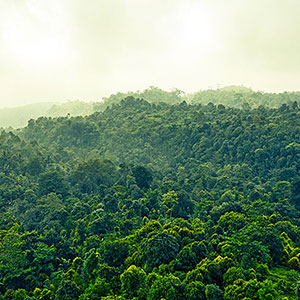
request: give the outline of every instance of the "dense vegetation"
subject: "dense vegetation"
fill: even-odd
[[[53,102],[39,103],[31,104],[18,107],[6,108],[0,109],[0,128],[7,128],[11,127],[14,128],[18,128],[25,127],[29,119],[36,119],[42,116],[51,117],[67,116],[68,115],[77,116],[81,115],[82,116],[91,114],[97,110],[99,105],[96,103],[88,103],[80,101],[69,101],[61,104],[57,104]]]
[[[182,91],[177,89],[168,92],[153,86],[143,91],[111,94],[109,97],[105,97],[100,101],[95,102],[69,101],[61,104],[49,103],[40,103],[28,105],[20,107],[0,109],[0,127],[5,128],[11,127],[16,128],[26,127],[28,119],[36,119],[41,116],[48,117],[85,116],[98,112],[103,112],[106,108],[119,103],[127,97],[131,96],[137,98],[143,99],[152,104],[158,104],[162,102],[169,104],[178,104],[184,101],[188,104],[197,104],[206,105],[210,103],[217,105],[221,104],[227,107],[243,109],[247,110],[257,108],[261,106],[268,108],[278,108],[282,105],[286,105],[291,106],[295,101],[300,103],[300,92],[285,92],[280,94],[256,92],[248,88],[241,86],[230,86],[222,88],[205,90],[190,94],[186,94]]]
[[[2,132],[0,138],[0,291],[3,299],[78,299],[82,300],[113,299],[143,299],[147,300],[200,299],[250,300],[261,299],[298,299],[300,292],[300,115],[297,96],[277,108],[243,106],[243,109],[211,103],[203,105],[196,100],[171,104],[129,97],[125,100],[116,101],[103,111],[84,117],[41,118],[29,121],[26,128],[13,132]],[[174,91],[174,97],[181,97],[180,91]]]

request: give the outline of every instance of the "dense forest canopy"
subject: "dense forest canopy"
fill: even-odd
[[[221,104],[227,107],[243,109],[253,109],[262,106],[269,108],[278,108],[284,104],[291,106],[295,102],[300,103],[300,92],[268,93],[256,92],[249,88],[241,86],[231,86],[215,89],[210,89],[187,94],[180,90],[174,89],[171,91],[165,91],[159,88],[151,86],[143,91],[120,93],[113,94],[98,101],[94,102],[72,101],[70,100],[64,103],[39,103],[21,107],[0,109],[0,127],[11,127],[15,128],[26,127],[28,119],[36,119],[41,116],[48,117],[85,116],[98,112],[103,111],[114,104],[117,104],[127,97],[131,96],[145,100],[150,103],[157,104],[161,102],[169,104],[178,104],[184,101],[189,104],[200,104],[204,105],[211,103],[216,105]]]
[[[200,299],[250,300],[261,299],[297,299],[300,295],[300,124],[299,93],[267,94],[255,92],[245,88],[232,87],[186,95],[177,89],[169,93],[153,87],[140,93],[114,94],[95,107],[95,112],[86,116],[41,117],[29,121],[27,127],[14,131],[2,131],[0,137],[0,290],[2,299],[78,299],[83,300],[112,299],[143,299],[147,300]]]

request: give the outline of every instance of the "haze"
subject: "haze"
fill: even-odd
[[[141,90],[151,86],[157,86],[164,89],[176,88],[189,92],[220,86],[239,84],[258,90],[275,92],[300,90],[300,35],[299,0],[163,0],[0,0],[0,107],[21,105],[37,102],[76,100],[95,101],[118,91]]]

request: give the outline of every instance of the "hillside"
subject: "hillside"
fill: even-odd
[[[211,103],[217,105],[221,104],[227,107],[243,109],[253,109],[262,106],[269,108],[278,108],[283,104],[291,106],[295,102],[300,103],[300,92],[269,93],[265,92],[253,91],[252,89],[241,86],[229,86],[221,88],[204,90],[187,94],[182,91],[176,89],[170,92],[167,92],[155,87],[151,87],[141,92],[136,92],[120,93],[114,94],[107,98],[104,98],[104,102],[99,110],[120,102],[123,99],[129,96],[143,99],[151,103],[157,104],[160,102],[164,102],[170,104],[177,104],[185,100],[189,104],[200,104],[204,105]]]
[[[141,91],[113,94],[108,97],[104,97],[101,101],[94,102],[74,101],[68,101],[64,103],[41,103],[13,108],[0,109],[0,128],[8,128],[6,127],[18,128],[25,127],[30,119],[36,119],[41,116],[48,117],[85,116],[93,114],[95,112],[102,112],[107,108],[119,103],[124,99],[131,96],[135,98],[143,99],[150,103],[157,104],[163,102],[171,105],[180,103],[184,101],[189,104],[197,104],[206,105],[209,103],[216,105],[223,105],[227,107],[249,110],[257,108],[261,106],[268,108],[278,108],[282,105],[287,105],[291,107],[296,103],[300,104],[300,92],[286,92],[277,94],[269,93],[255,92],[249,88],[241,86],[229,86],[213,90],[214,89],[200,91],[195,93],[187,94],[177,89],[170,91],[165,91],[159,88],[153,86]]]
[[[241,109],[222,105],[180,102],[170,104],[160,101],[153,103],[131,96],[88,116],[43,117],[29,121],[28,126],[14,133],[2,132],[0,138],[0,291],[5,299],[144,299],[148,300],[165,299],[228,299],[297,299],[300,270],[300,110],[296,101],[274,108],[262,107]]]
[[[0,128],[10,128],[8,127],[16,128],[20,128],[25,127],[30,119],[37,119],[42,116],[53,117],[64,117],[68,115],[75,116],[82,115],[87,115],[91,114],[95,111],[96,103],[89,103],[81,101],[67,101],[69,102],[59,104],[54,102],[38,103],[31,104],[18,107],[6,108],[0,109]]]
[[[8,108],[4,108],[0,109],[0,128],[12,127],[15,128],[25,127],[26,126],[29,119],[36,119],[41,116],[45,116],[47,112],[54,103],[48,102],[45,103],[37,103],[18,107]]]

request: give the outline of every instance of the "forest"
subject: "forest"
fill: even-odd
[[[67,102],[57,103],[53,102],[37,103],[16,107],[4,108],[0,108],[0,127],[5,128],[18,128],[25,127],[29,119],[36,119],[40,117],[52,117],[79,116],[86,116],[98,112],[103,112],[106,108],[119,103],[124,99],[130,96],[146,100],[148,102],[155,104],[162,102],[170,104],[178,104],[184,101],[188,104],[199,104],[206,105],[210,103],[217,105],[221,104],[232,108],[249,109],[258,108],[260,105],[268,108],[278,108],[282,105],[292,105],[293,101],[300,102],[300,92],[267,93],[267,92],[254,91],[243,86],[227,86],[222,88],[203,90],[193,93],[186,93],[182,90],[174,89],[170,91],[163,90],[157,87],[152,86],[142,91],[119,92],[95,101],[88,102],[77,100],[68,100]]]
[[[187,96],[177,89],[169,93],[154,87],[137,94],[116,94],[93,106],[93,113],[83,116],[68,115],[30,119],[25,128],[1,130],[0,138],[0,300],[127,300],[180,300],[277,300],[300,299],[300,93],[264,94],[241,88],[204,91]]]

